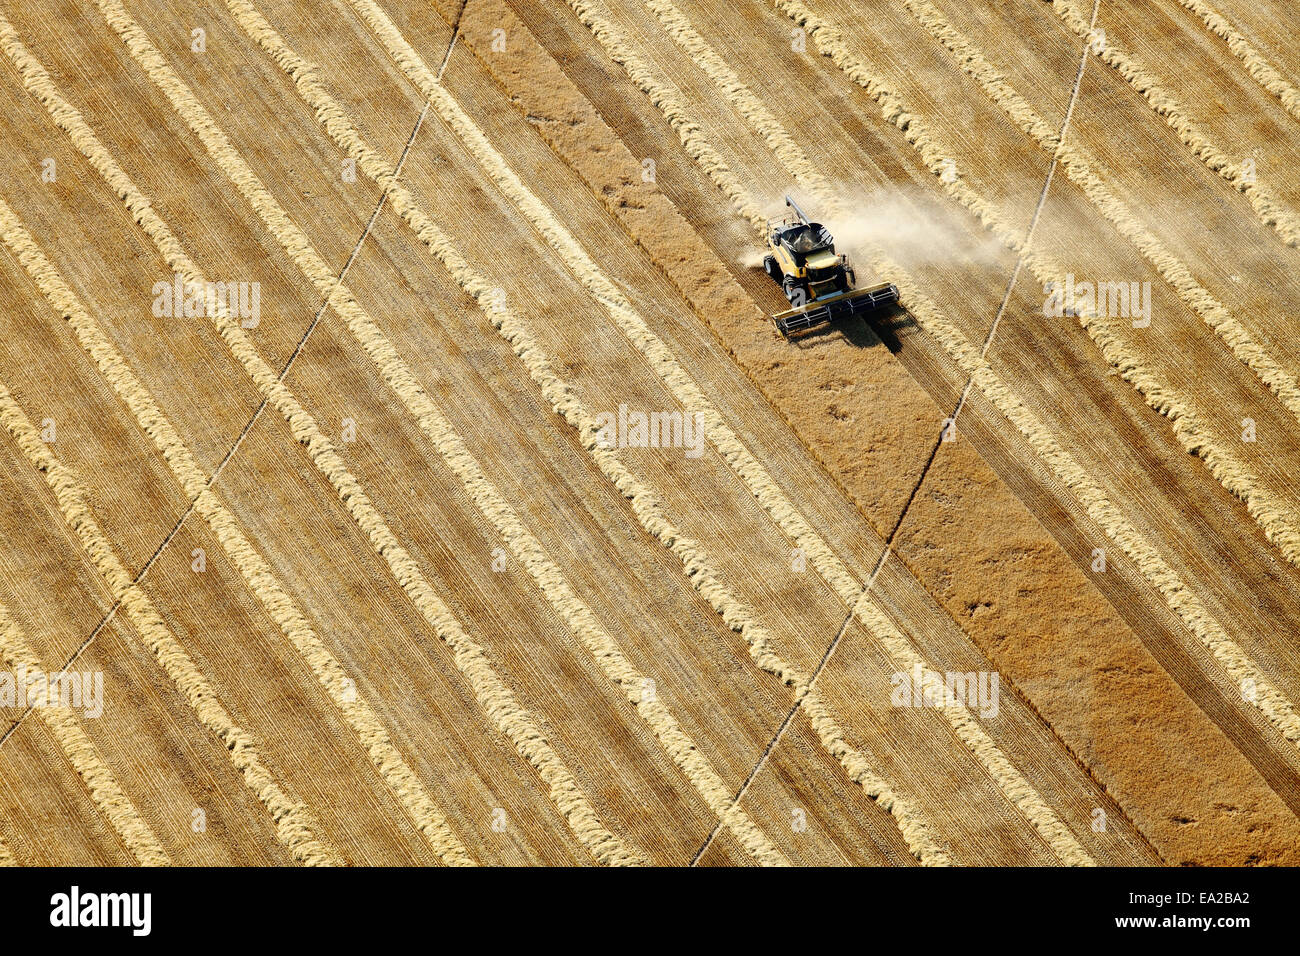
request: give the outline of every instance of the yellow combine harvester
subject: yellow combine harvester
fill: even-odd
[[[768,275],[781,286],[793,308],[772,317],[778,328],[787,337],[809,331],[847,315],[865,313],[897,301],[899,292],[893,284],[885,282],[857,290],[855,273],[845,255],[836,253],[831,234],[823,225],[810,221],[791,197],[785,196],[786,205],[794,211],[796,218],[769,224],[768,242],[769,252],[764,259],[764,268]]]

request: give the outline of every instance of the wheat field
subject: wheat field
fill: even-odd
[[[941,0],[60,0],[42,7],[0,0],[0,121],[8,159],[0,176],[0,863],[16,865],[1246,866],[1300,864],[1300,358],[1300,60],[1281,0],[1018,3]],[[758,262],[787,194],[828,225],[864,280],[894,282],[899,306],[790,342],[768,319],[787,304]]]

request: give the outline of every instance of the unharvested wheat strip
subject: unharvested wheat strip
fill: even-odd
[[[1250,75],[1262,86],[1276,97],[1294,118],[1300,119],[1300,91],[1288,81],[1267,60],[1225,17],[1209,4],[1198,0],[1178,0],[1181,6],[1199,16],[1209,30],[1226,42],[1231,51],[1246,67]]]
[[[15,867],[19,864],[12,852],[2,837],[0,837],[0,867]]]
[[[402,547],[320,428],[259,354],[242,328],[223,309],[213,318],[225,342],[264,395],[288,423],[295,438],[303,445],[417,609],[451,651],[458,668],[466,676],[482,709],[538,773],[575,835],[599,862],[616,866],[645,862],[605,826],[528,711],[521,707],[480,646],[468,636],[445,603],[438,597],[409,553]],[[102,0],[99,5],[107,21],[180,115],[303,272],[341,315],[368,352],[373,351],[394,362],[397,356],[372,321],[245,162],[146,34],[115,0]],[[199,279],[198,270],[131,181],[105,154],[102,171],[124,198],[176,270]],[[455,841],[439,815],[442,842]],[[411,380],[406,387],[417,392],[420,387]],[[411,784],[415,780],[403,763]],[[456,844],[456,855],[465,852]]]
[[[747,851],[763,864],[777,865],[789,863],[745,813],[732,805],[731,794],[720,777],[662,702],[645,699],[642,689],[644,680],[587,605],[572,590],[561,571],[482,470],[442,412],[429,397],[372,319],[360,311],[350,326],[380,372],[452,470],[458,475],[478,509],[496,528],[533,577],[539,589],[581,641],[609,679],[619,687],[656,734],[666,752],[682,770],[721,821],[727,824]],[[447,239],[418,207],[414,197],[397,183],[397,172],[363,141],[343,108],[315,78],[312,66],[296,54],[258,11],[245,0],[228,0],[227,5],[243,29],[278,63],[339,146],[355,159],[364,172],[384,188],[389,200],[419,235],[424,229],[436,243],[445,244]]]
[[[601,44],[613,61],[621,66],[633,81],[663,113],[678,136],[687,154],[699,164],[732,203],[742,217],[749,221],[756,230],[766,229],[767,217],[722,158],[709,144],[698,125],[692,120],[678,90],[659,81],[649,63],[635,52],[635,47],[586,0],[567,0],[569,6]]]
[[[1119,519],[1105,495],[1054,440],[1047,429],[1023,407],[990,368],[975,380],[980,389],[1017,427],[1066,485],[1074,489],[1099,525],[1126,550],[1174,610],[1235,681],[1253,680],[1268,691],[1257,694],[1252,702],[1294,746],[1300,747],[1300,719],[1291,702],[1269,683],[1248,655],[1233,641],[1176,574],[1137,533]],[[1160,380],[1131,356],[1113,329],[1096,313],[1078,316],[1080,322],[1111,365],[1140,392],[1151,407],[1169,419],[1177,440],[1190,452],[1204,459],[1212,474],[1242,502],[1274,543],[1295,541],[1290,511],[1260,489],[1256,478],[1240,461],[1222,449],[1196,418]],[[780,9],[808,31],[818,48],[868,92],[937,176],[945,167],[945,154],[919,120],[905,110],[899,98],[846,47],[836,31],[797,0],[773,0]],[[939,178],[944,190],[978,217],[1009,248],[1022,254],[1027,265],[1044,281],[1057,281],[1065,273],[1059,266],[1025,250],[1022,238],[1002,222],[990,205],[959,180],[951,183]],[[969,344],[900,267],[880,257],[911,313],[956,358]],[[1104,519],[1093,512],[1093,506],[1105,503]]]
[[[1192,590],[1146,538],[1131,525],[1100,486],[1059,443],[1048,428],[1016,396],[964,334],[925,297],[911,279],[896,271],[894,280],[921,328],[938,341],[994,407],[1007,417],[1062,483],[1071,490],[1094,522],[1132,559],[1141,573],[1162,595],[1166,602],[1239,687],[1250,679],[1260,689],[1253,703],[1292,745],[1300,747],[1300,721],[1291,702],[1272,685],[1242,648],[1233,641]],[[1107,361],[1117,362],[1107,330],[1092,319],[1083,319],[1086,328],[1106,354]],[[1180,418],[1176,427],[1197,427]]]
[[[98,810],[109,822],[141,866],[167,866],[171,860],[130,799],[125,795],[97,749],[87,736],[79,720],[70,708],[51,700],[48,706],[38,706],[37,711],[52,733],[72,766],[85,784]],[[6,607],[0,604],[0,657],[17,672],[21,668],[28,676],[28,685],[47,676],[36,655],[29,646],[21,629]],[[10,401],[7,389],[0,384],[0,410]]]
[[[344,861],[336,849],[318,835],[318,826],[310,812],[296,797],[290,796],[263,764],[256,742],[231,719],[212,687],[171,632],[146,594],[133,581],[86,505],[87,493],[78,476],[59,461],[4,385],[0,383],[0,422],[33,467],[41,473],[55,496],[61,515],[91,558],[115,601],[119,602],[132,625],[202,723],[220,741],[247,786],[265,806],[275,824],[277,837],[297,862],[307,865],[342,865]]]
[[[1108,37],[1104,41],[1094,35],[1087,20],[1070,0],[1052,0],[1052,7],[1069,29],[1088,42],[1093,53],[1118,72],[1178,134],[1182,140],[1206,166],[1246,196],[1260,221],[1271,227],[1288,246],[1300,246],[1300,223],[1292,212],[1242,170],[1241,165],[1233,162],[1188,116],[1181,105],[1138,60]]]
[[[760,135],[792,176],[832,209],[840,207],[831,187],[774,115],[725,62],[670,0],[643,0],[671,36],[725,95],[735,108]],[[1094,862],[1071,833],[1019,771],[1010,762],[965,707],[943,709],[959,740],[979,759],[995,783],[1030,822],[1062,861],[1074,865],[1088,865]],[[936,672],[867,594],[863,586],[854,582],[859,592],[847,602],[857,617],[879,641],[902,671],[909,672],[918,664],[928,676]],[[823,542],[820,561],[813,561],[828,584],[849,573],[841,564],[826,559],[834,554]]]
[[[515,175],[387,19],[372,3],[362,0],[356,5],[393,56],[446,120],[459,133],[493,179],[564,258],[577,278],[606,308],[631,342],[647,356],[658,375],[688,410],[703,413],[710,439],[783,531],[818,564],[819,572],[849,607],[858,607],[863,590],[823,540],[812,530],[707,399],[664,344],[653,333],[618,290],[603,275],[572,236]],[[956,714],[948,714],[960,738],[984,764],[1014,804],[1020,808],[1065,862],[1091,862],[1075,839],[972,719]],[[896,643],[885,633],[881,639],[896,652],[903,651],[907,668],[921,659],[895,629]],[[886,617],[877,612],[864,620],[878,628]]]
[[[1291,703],[1266,680],[1248,656],[1227,635],[1192,592],[1144,539],[1123,519],[1096,484],[1058,444],[1047,429],[1017,399],[965,339],[922,293],[908,274],[888,258],[877,254],[871,261],[879,273],[895,282],[910,310],[974,379],[977,386],[1016,426],[1066,485],[1073,489],[1098,524],[1121,545],[1173,609],[1234,679],[1250,679],[1269,690],[1254,702],[1287,739],[1300,746],[1300,726]],[[662,110],[709,175],[747,219],[755,202],[733,177],[694,124],[675,90],[656,80],[648,68],[619,44],[618,32],[592,12],[588,4],[570,0],[582,19],[617,61],[633,65],[628,74]],[[777,1],[786,14],[808,30],[821,50],[870,94],[937,175],[945,168],[945,156],[916,118],[905,111],[897,97],[839,42],[837,34],[802,4]],[[1154,397],[1142,392],[1152,406],[1174,419],[1175,432],[1188,450],[1206,456],[1202,449],[1212,447],[1197,423],[1184,411],[1165,404],[1158,387]],[[944,188],[1015,249],[1023,252],[1020,238],[1002,224],[987,204],[959,181]],[[1130,382],[1137,372],[1116,356],[1112,338],[1095,318],[1081,317],[1081,323]],[[1245,471],[1238,463],[1215,458],[1210,469],[1222,480],[1225,469],[1238,476]],[[1062,275],[1060,268],[1045,268],[1035,258],[1040,273]],[[1233,493],[1241,497],[1251,489],[1239,486]],[[1246,507],[1260,507],[1249,499]]]
[[[370,0],[350,0],[398,64],[470,150],[490,178],[515,205],[561,257],[574,276],[606,310],[631,343],[646,357],[652,368],[687,411],[701,413],[710,439],[766,510],[800,546],[831,557],[825,544],[811,529],[760,464],[746,448],[661,339],[657,337],[618,288],[604,274],[553,212],[529,190],[411,47],[385,14]],[[855,600],[861,589],[841,563],[830,583],[846,601]]]
[[[619,293],[605,280],[563,227],[543,220],[544,210],[530,192],[520,202],[529,204],[526,214],[536,218],[536,226],[556,232],[568,261],[633,341],[645,354],[661,377],[688,410],[703,409],[710,438],[781,527],[823,570],[823,576],[847,606],[854,606],[863,588],[802,518],[762,468],[721,419],[685,371]],[[585,0],[568,0],[570,6],[615,61],[624,65],[633,80],[663,112],[693,156],[733,202],[738,211],[758,229],[765,228],[766,220],[749,191],[742,186],[701,132],[676,89],[657,79],[653,71],[635,54],[627,40]],[[820,181],[819,175],[808,166],[797,164],[799,175],[809,174],[809,182]],[[479,156],[491,146],[476,141],[472,146]],[[942,157],[935,157],[935,168],[941,168]],[[498,176],[508,181],[509,170]],[[520,183],[515,192],[526,190]]]
[[[1099,315],[1079,316],[1080,322],[1123,378],[1136,388],[1150,407],[1170,419],[1176,438],[1188,452],[1203,459],[1216,479],[1242,502],[1268,539],[1290,560],[1300,555],[1300,518],[1296,509],[1262,486],[1257,477],[1206,430],[1179,396],[1133,357]],[[1065,270],[1042,255],[1026,250],[1021,232],[1011,229],[988,202],[961,180],[942,177],[949,158],[919,118],[908,112],[897,94],[841,41],[838,32],[797,0],[773,0],[795,22],[807,28],[818,47],[881,106],[883,115],[900,129],[938,179],[943,190],[977,217],[1007,248],[1020,254],[1024,263],[1039,280],[1061,289]],[[896,275],[897,267],[881,256],[871,260],[884,275]],[[906,291],[900,281],[900,292]]]
[[[901,0],[915,19],[956,57],[960,65],[1021,130],[1062,163],[1068,175],[1112,224],[1139,250],[1190,308],[1197,313],[1242,363],[1251,369],[1288,411],[1300,421],[1300,386],[1207,289],[1199,284],[1185,264],[1168,252],[1158,238],[1142,225],[1127,206],[1116,197],[1093,170],[1094,159],[1086,150],[1065,144],[1060,137],[1009,84],[1004,77],[969,40],[949,25],[928,0]],[[1270,507],[1261,501],[1256,518],[1272,509],[1287,516],[1282,521],[1261,521],[1266,535],[1277,545],[1289,562],[1300,565],[1300,518],[1277,503]],[[1045,278],[1037,256],[1029,263],[1043,281],[1061,282],[1059,268],[1053,278]],[[1001,235],[1014,235],[1003,228]]]
[[[552,375],[549,362],[523,324],[486,296],[489,290],[486,281],[469,270],[451,249],[440,250],[440,235],[429,231],[422,237],[445,263],[457,262],[452,274],[473,294],[525,362],[549,401],[582,434],[584,443],[604,472],[632,503],[634,511],[644,527],[680,557],[692,582],[731,627],[745,635],[751,653],[763,668],[796,686],[796,701],[803,701],[827,750],[841,760],[852,778],[893,813],[914,852],[923,862],[948,863],[947,854],[935,845],[926,825],[871,770],[862,755],[845,744],[841,729],[807,681],[771,651],[765,629],[751,621],[752,613],[718,580],[707,557],[695,542],[682,538],[659,508],[656,501],[608,450],[594,448],[599,429],[589,411],[574,398],[568,385]],[[495,181],[566,260],[580,280],[611,312],[634,345],[651,359],[660,359],[657,370],[669,388],[690,389],[695,400],[682,402],[688,408],[703,406],[711,437],[759,500],[787,526],[803,527],[808,548],[815,548],[817,540],[768,476],[726,426],[664,346],[546,208],[522,183],[378,7],[369,2],[354,4],[396,61],[469,147]],[[855,600],[859,591],[844,571],[845,580]]]
[[[385,729],[332,655],[277,580],[270,567],[245,536],[234,517],[207,486],[207,480],[190,451],[123,358],[3,200],[0,200],[0,237],[31,276],[49,302],[72,327],[80,343],[156,445],[198,513],[207,521],[253,592],[311,668],[360,739],[376,767],[444,862],[451,864],[473,864],[389,738]]]

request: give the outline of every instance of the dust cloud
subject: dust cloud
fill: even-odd
[[[986,231],[962,222],[962,212],[913,186],[866,192],[854,187],[833,187],[839,200],[836,208],[827,208],[802,191],[789,193],[811,219],[821,222],[833,233],[837,251],[848,254],[851,261],[858,265],[859,281],[866,279],[867,263],[870,253],[881,250],[907,270],[948,263],[985,264],[996,262],[1005,251],[1000,242]],[[747,268],[761,268],[765,250],[761,242],[737,254],[737,262]],[[786,208],[783,195],[767,198],[762,207],[773,221],[794,215]]]

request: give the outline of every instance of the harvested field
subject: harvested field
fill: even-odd
[[[764,865],[1231,866],[1300,864],[1300,384],[1295,306],[1300,299],[1300,63],[1282,5],[1166,0],[1145,6],[938,0],[565,0],[329,0],[61,0],[46,9],[0,0],[0,120],[13,162],[0,165],[0,487],[0,863],[19,865]],[[759,263],[786,194],[827,225],[866,283],[893,282],[899,302],[790,339],[768,317],[790,305]]]

